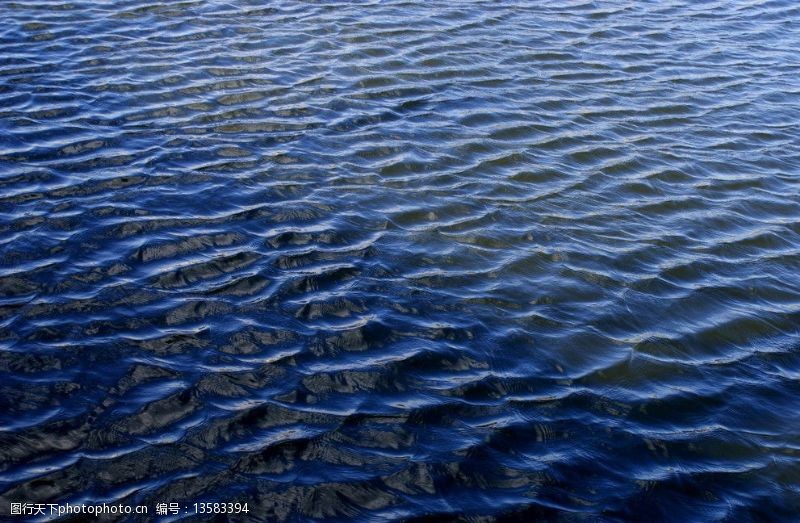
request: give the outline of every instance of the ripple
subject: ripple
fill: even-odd
[[[800,500],[797,473],[800,304],[799,68],[796,63],[798,8],[787,1],[643,4],[573,0],[495,5],[476,0],[449,7],[396,0],[263,6],[254,0],[102,3],[37,0],[0,5],[0,345],[0,498],[5,503],[81,503],[248,502],[248,520],[641,520],[795,520]]]

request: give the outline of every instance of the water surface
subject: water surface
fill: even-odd
[[[800,511],[800,7],[794,1],[711,1],[353,2],[3,0],[0,14],[0,511],[13,502],[71,503],[248,502],[250,520],[438,520],[741,521],[792,520]]]

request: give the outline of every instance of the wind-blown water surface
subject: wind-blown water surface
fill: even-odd
[[[6,518],[10,502],[149,504],[164,502],[247,502],[251,511],[230,520],[506,519],[718,521],[792,520],[800,511],[800,7],[794,1],[696,1],[403,2],[124,1],[6,0],[0,4],[0,506]]]

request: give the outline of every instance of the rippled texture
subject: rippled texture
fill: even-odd
[[[643,1],[460,2],[449,7],[415,2],[108,1],[10,0],[0,3],[0,480],[0,506],[6,515],[9,501],[143,503],[213,501],[249,502],[251,520],[343,519],[700,520],[790,520],[800,512],[800,8],[792,1],[737,2]]]

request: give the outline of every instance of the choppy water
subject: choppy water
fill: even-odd
[[[792,520],[800,510],[800,7],[794,1],[555,1],[536,3],[341,2],[4,0],[0,5],[0,517],[13,501],[77,503],[248,502],[251,520],[468,518],[708,521]]]

